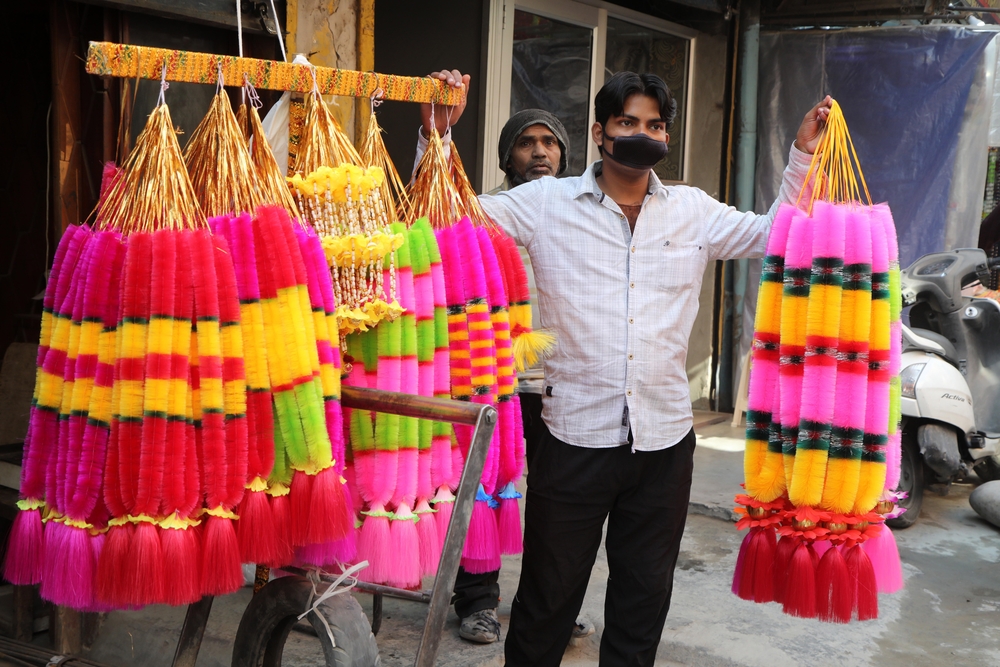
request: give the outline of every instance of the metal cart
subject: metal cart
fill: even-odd
[[[379,663],[374,637],[381,623],[382,595],[429,604],[429,609],[414,661],[415,667],[431,667],[435,661],[447,615],[478,486],[497,419],[497,410],[487,405],[344,386],[341,403],[346,407],[474,426],[472,441],[459,486],[437,573],[430,591],[412,591],[360,582],[354,588],[373,595],[373,617],[370,625],[359,604],[349,593],[335,596],[319,605],[308,617],[323,647],[326,665],[340,667],[368,667]],[[232,667],[280,667],[284,643],[299,617],[307,608],[314,590],[312,581],[299,574],[272,580],[256,593],[243,616],[234,642]],[[211,596],[188,606],[173,662],[173,667],[194,667],[213,601]],[[320,579],[330,585],[335,577],[323,574]]]

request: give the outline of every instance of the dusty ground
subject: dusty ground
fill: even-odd
[[[880,596],[880,618],[874,622],[834,625],[784,616],[776,604],[758,605],[737,599],[728,588],[741,537],[729,522],[733,495],[742,479],[742,431],[730,429],[727,422],[705,425],[713,419],[702,413],[691,508],[677,572],[672,606],[658,653],[657,665],[704,667],[776,667],[814,665],[901,667],[915,665],[946,665],[953,667],[1000,665],[1000,531],[979,518],[967,504],[972,485],[955,485],[947,497],[926,496],[920,521],[913,528],[897,533],[907,586],[901,594]],[[89,657],[113,665],[169,666],[185,610],[158,607],[139,612],[110,614]],[[378,643],[385,667],[411,665],[425,615],[424,605],[387,599]],[[230,664],[231,643],[250,592],[246,590],[215,602],[198,663],[199,667],[222,667]],[[603,551],[599,555],[583,610],[596,624],[598,632],[566,650],[564,666],[597,665],[607,567]],[[474,646],[457,639],[457,620],[452,616],[445,631],[437,664],[449,666],[502,665],[502,645]],[[285,651],[285,665],[322,665],[317,639],[293,632]],[[516,588],[519,558],[505,558],[501,581],[501,618],[506,630],[511,598]],[[370,613],[371,597],[358,594],[362,606]]]

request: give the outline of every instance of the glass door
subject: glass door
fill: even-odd
[[[689,97],[688,85],[693,40],[697,37],[697,31],[598,0],[490,0],[485,89],[486,101],[483,115],[482,190],[489,191],[502,183],[504,175],[495,158],[500,130],[511,115],[526,108],[541,108],[558,116],[566,128],[570,142],[567,175],[580,175],[592,161],[600,158],[597,148],[590,138],[593,121],[593,97],[609,76],[621,70],[655,73],[664,79],[677,99],[678,114],[670,131],[670,153],[655,171],[664,181],[684,181]]]
[[[565,126],[569,139],[568,168],[564,175],[581,175],[587,166],[587,146],[589,142],[590,114],[588,110],[592,102],[591,88],[593,29],[561,21],[517,8],[514,13],[510,100],[510,115],[529,108],[539,108],[553,113]]]

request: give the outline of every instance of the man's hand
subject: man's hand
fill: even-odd
[[[449,126],[457,123],[466,106],[466,97],[471,77],[467,74],[463,75],[457,70],[433,72],[430,77],[444,81],[447,85],[457,88],[464,88],[465,94],[460,103],[454,106],[434,105],[434,123],[439,133],[443,134]],[[421,112],[424,137],[429,136],[431,125],[431,104],[424,102],[421,106]]]
[[[807,112],[798,130],[794,144],[796,148],[806,153],[813,154],[821,139],[826,126],[826,120],[830,113],[833,101],[831,96],[827,95],[823,100]]]

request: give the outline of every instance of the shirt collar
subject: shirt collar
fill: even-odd
[[[585,172],[581,175],[577,189],[573,194],[573,198],[576,199],[585,194],[590,194],[599,200],[604,194],[595,180],[601,172],[603,161],[597,160],[589,165]],[[655,173],[651,171],[649,177],[649,182],[647,190],[648,195],[653,196],[662,191],[666,193],[667,189],[658,178]]]

